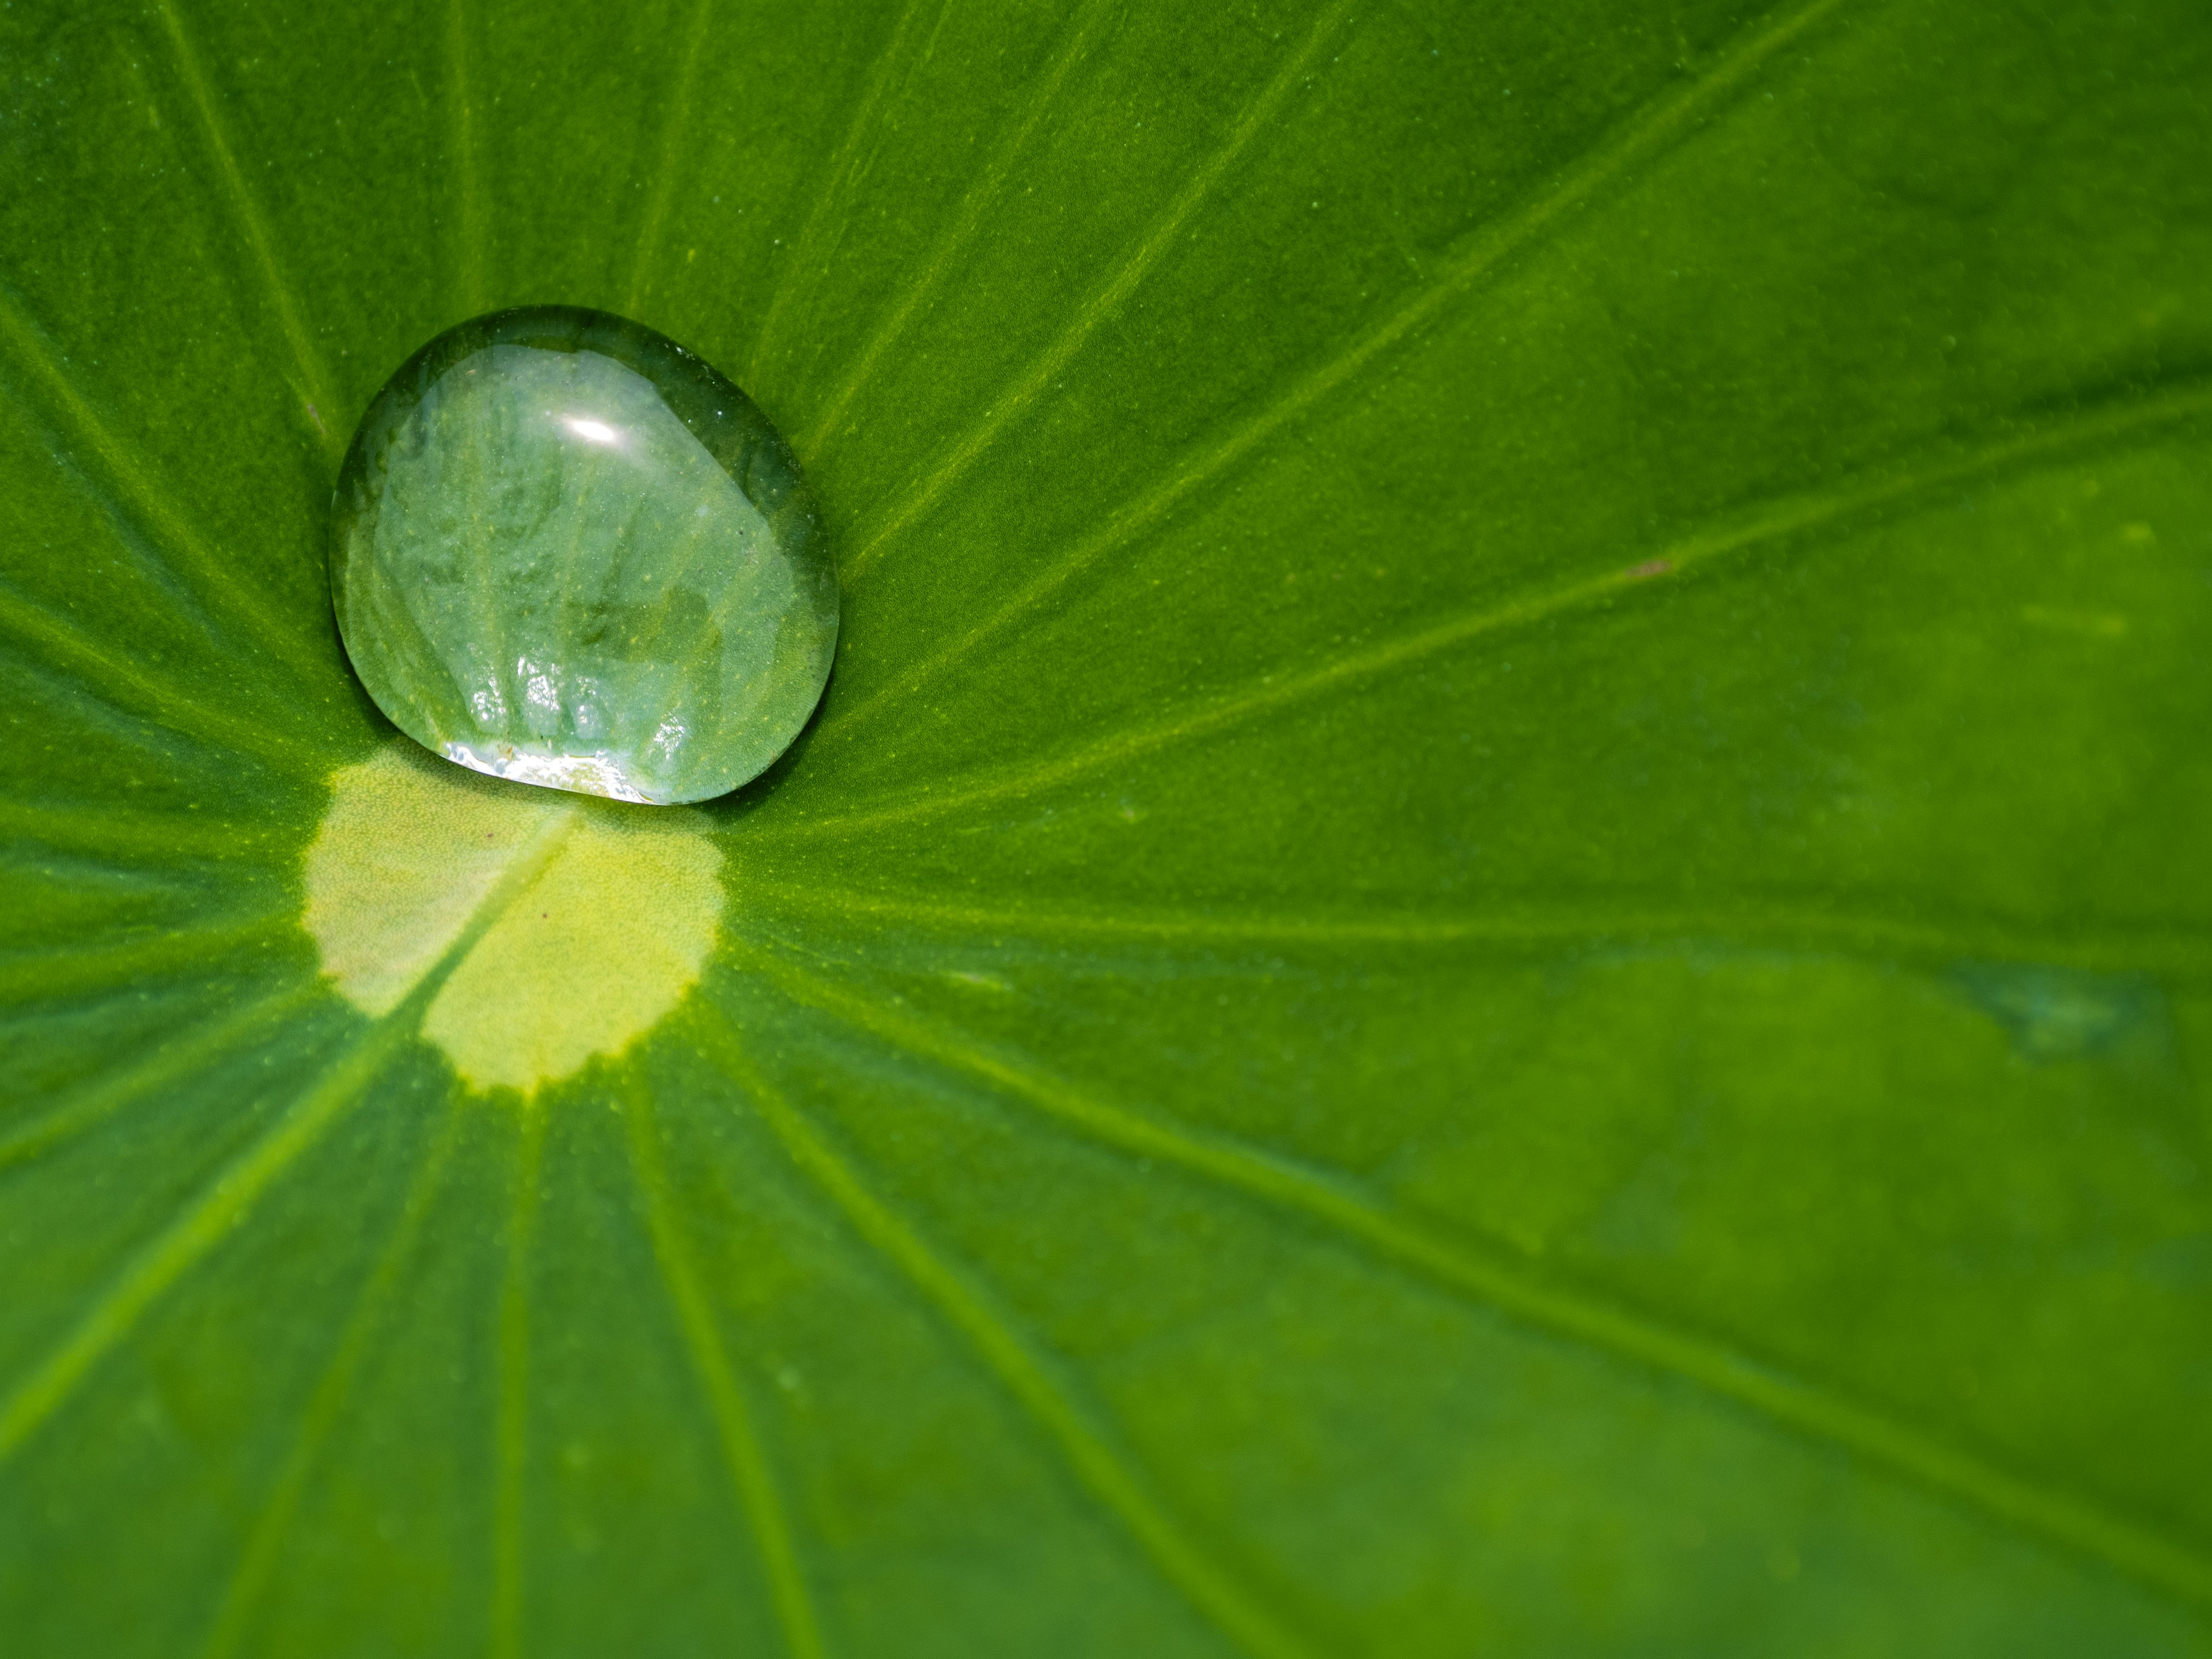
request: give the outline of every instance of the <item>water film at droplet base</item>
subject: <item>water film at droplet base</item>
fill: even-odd
[[[339,629],[353,665],[378,707],[408,736],[462,766],[532,784],[660,805],[723,794],[763,772],[797,737],[821,696],[835,652],[840,611],[835,574],[813,503],[788,447],[744,392],[700,359],[656,332],[601,312],[534,307],[479,318],[441,334],[398,370],[372,403],[347,453],[334,499],[329,570]]]

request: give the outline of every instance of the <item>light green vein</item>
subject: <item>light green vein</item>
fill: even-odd
[[[193,1205],[97,1296],[68,1334],[0,1404],[0,1462],[10,1456],[58,1411],[100,1360],[125,1339],[158,1298],[246,1220],[255,1204],[281,1175],[323,1136],[382,1065],[405,1029],[390,1022],[368,1027],[335,1064],[253,1145],[218,1176]]]
[[[1030,82],[1022,118],[1008,125],[979,175],[896,301],[886,309],[857,353],[841,386],[823,404],[794,445],[802,454],[809,454],[827,437],[886,349],[900,336],[916,311],[936,289],[981,224],[984,213],[1004,186],[1015,161],[1046,112],[1055,106],[1060,87],[1071,68],[1084,57],[1109,9],[1108,0],[1088,0],[1063,27],[1062,41],[1043,71]]]
[[[258,1139],[204,1192],[198,1200],[101,1292],[70,1332],[0,1404],[0,1463],[52,1416],[95,1364],[129,1334],[149,1307],[205,1255],[245,1222],[259,1195],[328,1129],[397,1048],[413,1036],[428,1005],[484,934],[556,853],[576,816],[571,808],[550,819],[484,896],[436,963],[391,1013],[364,1026],[339,1060]]]
[[[2146,1584],[2196,1604],[2212,1606],[2212,1562],[2191,1548],[2076,1495],[2020,1476],[1812,1382],[1759,1363],[1695,1330],[1680,1329],[1581,1287],[1539,1276],[1528,1262],[1388,1210],[1353,1184],[1204,1131],[1159,1122],[1096,1098],[1043,1072],[960,1040],[869,999],[853,995],[767,951],[737,944],[733,952],[794,999],[900,1048],[1001,1089],[1086,1137],[1239,1192],[1291,1213],[1534,1327],[1662,1372],[1683,1377],[1809,1437],[1844,1447],[2030,1535],[2098,1559]]]
[[[1661,549],[1630,565],[1443,619],[1415,632],[1340,657],[1305,672],[1276,673],[1165,720],[1118,732],[1043,763],[1005,769],[944,793],[902,786],[897,805],[793,823],[805,834],[844,833],[1016,799],[1129,763],[1166,748],[1234,728],[1326,694],[1345,691],[1460,645],[1620,599],[1635,590],[1672,586],[1705,568],[1807,532],[2033,462],[2199,418],[2212,411],[2212,388],[2195,385],[2061,417],[1949,459],[1849,479],[1840,485],[1784,496]]]
[[[294,839],[298,832],[289,826],[204,817],[193,811],[145,813],[88,804],[58,807],[15,800],[0,800],[0,830],[24,843],[37,843],[70,853],[118,854],[149,864],[172,864],[191,861],[234,862],[262,850],[269,841]]]
[[[258,756],[300,776],[319,779],[328,769],[326,758],[313,747],[285,737],[266,726],[220,712],[181,694],[143,671],[124,657],[106,650],[54,614],[12,594],[0,592],[0,625],[41,650],[50,662],[98,702],[237,752]],[[119,690],[128,701],[119,701],[110,694]]]
[[[832,1198],[859,1233],[895,1265],[952,1326],[966,1337],[995,1378],[1059,1449],[1083,1488],[1121,1522],[1159,1571],[1197,1607],[1247,1651],[1268,1659],[1296,1659],[1310,1651],[1229,1577],[1165,1510],[1118,1452],[1070,1401],[1038,1359],[968,1285],[964,1278],[877,1198],[791,1104],[757,1073],[725,1018],[700,1002],[693,1027],[746,1093],[798,1165]]]
[[[475,316],[484,309],[484,235],[468,69],[468,23],[466,0],[448,0],[446,16],[446,42],[449,84],[447,98],[454,161],[453,171],[459,195],[458,242],[455,258],[460,307],[464,318]]]
[[[525,1599],[524,1498],[528,1453],[528,1376],[530,1356],[529,1268],[534,1234],[545,1127],[545,1113],[533,1096],[520,1109],[507,1235],[507,1255],[498,1321],[498,1398],[495,1429],[496,1477],[491,1643],[492,1659],[522,1659]]]
[[[793,292],[805,284],[817,241],[832,200],[841,201],[850,185],[860,143],[889,86],[911,26],[921,8],[921,0],[907,0],[876,63],[842,141],[833,154],[801,228],[789,251],[748,356],[748,382],[758,383],[763,352],[775,344],[782,314]]]
[[[822,1659],[824,1649],[784,1508],[738,1376],[721,1346],[711,1309],[684,1241],[666,1205],[667,1180],[661,1161],[649,1091],[634,1075],[628,1082],[625,1103],[634,1175],[647,1218],[654,1255],[719,1432],[738,1500],[750,1522],[790,1653],[797,1659]]]
[[[901,676],[901,681],[826,723],[813,740],[814,748],[844,740],[866,716],[907,697],[1009,626],[1106,554],[1126,545],[1161,520],[1171,509],[1346,384],[1370,363],[1414,335],[1468,289],[1589,206],[1708,118],[1785,47],[1799,41],[1842,1],[1819,0],[1735,45],[1691,84],[1656,101],[1619,136],[1494,223],[1475,230],[1437,266],[1433,278],[1402,304],[1175,472],[1118,509],[991,613]]]
[[[290,945],[299,939],[297,912],[289,911],[220,926],[169,930],[80,951],[25,951],[0,959],[0,1002],[45,1000],[74,993],[130,988],[145,976],[188,966],[212,974],[235,968],[239,953]]]
[[[118,489],[172,550],[182,555],[188,569],[180,573],[219,611],[226,610],[251,627],[259,645],[274,649],[312,684],[327,681],[337,671],[334,659],[307,647],[306,631],[274,611],[223,562],[80,394],[10,295],[0,289],[0,332],[75,430],[83,450],[95,459]]]
[[[652,257],[658,248],[671,196],[683,137],[687,128],[698,65],[712,10],[711,0],[696,0],[663,128],[646,216],[635,240],[624,309],[635,316],[639,306]]]
[[[0,860],[40,885],[42,897],[50,902],[86,903],[101,902],[171,907],[167,913],[195,915],[210,896],[210,872],[185,867],[161,867],[133,860],[93,854],[77,850],[10,847],[0,848]],[[281,892],[290,885],[283,872],[252,866],[222,871],[222,897],[231,902]]]
[[[1486,914],[1456,915],[1432,909],[1320,915],[1267,915],[1136,908],[1096,912],[950,903],[919,896],[864,893],[817,881],[781,881],[756,868],[746,878],[748,892],[766,904],[817,917],[837,916],[870,928],[881,921],[908,921],[929,927],[1046,941],[1077,938],[1206,945],[1429,948],[1482,944],[1511,946],[1590,945],[1657,939],[1712,939],[1757,947],[1818,951],[1936,962],[2008,962],[2112,974],[2142,973],[2193,981],[2212,979],[2212,939],[2176,929],[2113,931],[2060,927],[2033,928],[1977,916],[1927,921],[1749,895],[1745,906],[1672,908],[1648,905],[1633,896],[1575,903],[1502,905]]]
[[[276,313],[280,329],[299,371],[306,410],[326,451],[333,456],[343,453],[343,438],[331,424],[339,414],[321,360],[301,319],[301,313],[275,252],[275,245],[223,132],[210,88],[202,73],[173,0],[157,0],[157,8],[175,57],[178,70],[193,104],[205,142],[228,192],[234,214],[253,253]]]
[[[162,1038],[144,1058],[76,1092],[33,1122],[0,1139],[0,1170],[32,1160],[92,1130],[137,1098],[181,1077],[195,1076],[236,1052],[264,1027],[278,1023],[319,993],[316,983],[299,983],[251,1001],[183,1042]]]
[[[265,1589],[301,1495],[352,1388],[353,1382],[402,1273],[411,1258],[427,1215],[441,1188],[459,1121],[459,1112],[449,1105],[410,1184],[408,1194],[390,1237],[356,1300],[339,1340],[306,1407],[284,1463],[264,1503],[226,1588],[221,1606],[203,1648],[204,1659],[227,1659],[236,1651],[247,1622]]]
[[[141,776],[155,775],[177,782],[234,779],[233,754],[228,748],[187,737],[122,702],[94,694],[76,676],[26,651],[13,650],[0,639],[0,692],[21,723],[66,739],[80,755],[99,754],[109,773]]]
[[[900,533],[935,504],[1055,379],[1099,326],[1116,313],[1176,239],[1189,219],[1303,77],[1324,42],[1343,21],[1352,0],[1337,0],[1318,18],[1304,40],[1234,122],[1225,140],[1199,166],[1105,282],[1078,304],[1066,325],[1017,379],[997,396],[978,422],[931,468],[917,486],[903,493],[893,512],[842,565],[840,574],[848,580],[859,574]]]

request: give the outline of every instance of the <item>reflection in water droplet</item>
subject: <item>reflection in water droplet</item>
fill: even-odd
[[[839,607],[835,577],[811,498],[789,451],[759,410],[726,379],[660,335],[604,313],[537,307],[477,319],[439,336],[399,369],[372,403],[348,454],[335,496],[329,566],[338,625],[354,665],[375,702],[404,732],[434,751],[475,769],[539,785],[656,805],[719,796],[757,775],[792,743],[820,697],[836,641]]]

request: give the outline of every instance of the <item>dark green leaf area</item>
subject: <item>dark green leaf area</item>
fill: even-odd
[[[230,0],[0,12],[0,1620],[9,1655],[2197,1655],[2212,1651],[2212,30],[2200,5],[1389,6],[498,4],[346,9],[314,26]],[[392,369],[459,321],[524,304],[611,311],[685,343],[756,399],[814,487],[845,605],[821,713],[762,779],[643,838],[491,781],[453,794],[346,671],[320,571],[342,444]]]

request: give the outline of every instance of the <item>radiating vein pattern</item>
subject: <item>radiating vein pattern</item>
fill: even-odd
[[[750,355],[749,377],[758,381],[764,352],[781,349],[781,319],[795,290],[803,287],[811,275],[829,208],[843,197],[857,168],[861,148],[903,59],[907,38],[925,7],[925,0],[902,0],[895,24],[874,64],[842,140],[829,161],[763,315]]]
[[[645,218],[637,234],[624,311],[634,315],[639,305],[653,257],[659,246],[663,225],[678,169],[683,140],[691,118],[691,105],[703,46],[712,15],[711,0],[696,0],[669,100]]]
[[[209,918],[204,925],[187,929],[167,929],[142,935],[112,938],[103,945],[71,951],[54,950],[0,958],[0,995],[16,1004],[53,999],[113,994],[157,976],[198,969],[234,969],[243,959],[289,945],[296,936],[296,918],[288,914],[229,920]]]
[[[256,646],[280,655],[311,685],[326,679],[332,664],[299,627],[297,617],[282,615],[250,586],[238,579],[93,410],[10,296],[0,289],[0,331],[16,359],[26,364],[94,458],[143,518],[155,527],[164,544],[182,556],[183,574],[222,611],[249,626]]]
[[[967,1338],[999,1382],[1060,1449],[1088,1492],[1123,1522],[1158,1568],[1245,1650],[1263,1659],[1297,1659],[1310,1650],[1206,1555],[1194,1538],[1167,1513],[1101,1432],[1085,1419],[1026,1344],[1003,1322],[958,1273],[878,1198],[744,1055],[732,1030],[711,1015],[702,1015],[702,1038],[711,1042],[800,1169],[819,1183],[863,1237],[898,1267],[944,1317]]]
[[[301,1008],[314,993],[311,984],[295,983],[246,1002],[228,1016],[204,1024],[190,1034],[162,1043],[130,1064],[65,1096],[26,1125],[0,1135],[0,1170],[35,1159],[85,1134],[155,1090],[206,1072],[266,1041],[289,1014]]]
[[[1762,0],[1750,7],[1089,0],[1053,8],[437,0],[317,15],[159,0],[140,18],[21,0],[0,12],[0,1650],[114,1659],[298,1654],[937,1656],[1984,1653],[2202,1659],[2212,1608],[2212,17],[2189,0],[1987,8]],[[446,763],[375,723],[324,591],[331,476],[356,394],[461,318],[550,302],[651,315],[790,413],[848,574],[838,686],[770,773],[695,810],[582,808]],[[526,605],[455,589],[454,630],[510,705],[554,583]],[[458,516],[425,509],[424,545],[463,551],[490,510],[536,511],[489,474]],[[577,501],[624,548],[645,522],[612,469]]]
[[[189,41],[174,0],[159,0],[158,12],[180,76],[191,98],[203,137],[264,281],[283,337],[296,365],[306,418],[318,430],[324,449],[334,455],[343,451],[346,435],[334,428],[338,405],[319,351],[303,324],[301,311],[279,262],[275,241],[225,136],[214,97]]]
[[[969,432],[929,467],[916,487],[902,494],[897,506],[846,560],[841,574],[849,578],[860,573],[967,473],[1010,423],[1024,415],[1103,324],[1117,313],[1257,134],[1269,124],[1321,50],[1343,22],[1351,0],[1341,0],[1326,9],[1297,47],[1232,124],[1224,141],[1199,166],[1105,282],[1078,302],[1066,325],[1039,356],[996,399]]]
[[[805,832],[842,834],[1030,796],[1086,775],[1115,770],[1158,750],[1243,726],[1291,707],[1335,695],[1474,641],[1621,600],[1642,589],[1668,588],[1710,567],[1972,480],[1994,477],[2059,455],[2202,420],[2212,407],[2212,388],[2186,386],[2111,405],[2070,411],[1972,447],[1962,455],[1897,467],[1764,504],[1617,568],[1515,599],[1480,606],[1304,671],[1282,673],[1151,725],[1133,725],[1051,761],[1009,768],[942,792],[904,790],[901,805],[811,821]]]
[[[267,1133],[218,1176],[190,1207],[94,1297],[70,1331],[0,1402],[0,1462],[4,1462],[60,1410],[94,1365],[130,1336],[149,1309],[240,1224],[271,1186],[325,1135],[377,1073],[404,1029],[387,1023],[365,1030]]]
[[[392,1297],[419,1249],[426,1217],[440,1193],[460,1121],[459,1109],[449,1106],[441,1124],[431,1133],[392,1231],[355,1299],[330,1358],[303,1411],[289,1449],[237,1562],[202,1650],[203,1659],[228,1659],[236,1652],[280,1557],[303,1491],[349,1396],[364,1358],[378,1336]]]
[[[471,52],[468,0],[447,0],[445,23],[445,91],[454,186],[460,199],[452,242],[458,304],[464,316],[478,314],[485,307],[487,239],[470,68]]]
[[[21,841],[81,855],[99,855],[151,865],[171,865],[189,860],[219,861],[234,858],[258,840],[289,839],[289,829],[280,818],[258,823],[198,815],[191,811],[148,815],[81,803],[47,805],[12,800],[0,804],[0,827]]]
[[[127,656],[107,648],[57,617],[15,596],[0,591],[0,628],[52,661],[90,697],[126,713],[194,735],[222,748],[250,755],[302,775],[310,775],[317,757],[314,750],[258,720],[213,708],[137,666]]]
[[[1838,909],[1803,898],[1708,910],[1669,908],[1618,896],[1578,907],[1504,906],[1480,915],[1409,911],[1305,915],[1147,909],[1135,906],[1092,912],[950,903],[926,897],[853,891],[751,873],[748,887],[765,905],[787,908],[818,923],[840,921],[873,937],[881,922],[904,922],[930,930],[1049,945],[1083,940],[1133,941],[1193,948],[1453,949],[1471,945],[1557,948],[1653,940],[1724,939],[1774,950],[1837,952],[1945,966],[1962,962],[2008,963],[2106,974],[2148,974],[2189,983],[2212,981],[2212,936],[2162,931],[2086,936],[2079,930],[2040,932],[1982,918]]]
[[[792,1659],[821,1659],[824,1648],[785,1509],[739,1379],[718,1334],[711,1304],[670,1205],[650,1094],[634,1084],[625,1101],[634,1173],[659,1265],[678,1323],[717,1425],[741,1505],[754,1531]]]
[[[826,398],[796,441],[802,454],[809,454],[838,431],[838,422],[880,360],[937,289],[962,252],[971,244],[1035,132],[1051,110],[1070,70],[1086,56],[1110,9],[1108,0],[1088,0],[1063,23],[1061,40],[1047,66],[1025,91],[1020,119],[1008,123],[975,181],[964,194],[951,220],[861,344],[837,389]]]
[[[544,1110],[530,1105],[520,1115],[511,1180],[505,1242],[506,1262],[496,1322],[498,1392],[495,1454],[496,1475],[490,1647],[495,1659],[518,1659],[526,1650],[526,1487],[531,1443],[529,1425],[532,1246],[538,1215],[545,1127]]]
[[[1349,1242],[1540,1328],[1695,1382],[1804,1434],[1838,1443],[2027,1531],[2098,1557],[2123,1571],[2197,1603],[2212,1604],[2212,1557],[2067,1493],[2022,1478],[1807,1380],[1762,1364],[1698,1332],[1674,1328],[1573,1286],[1548,1281],[1498,1254],[1386,1209],[1347,1183],[1236,1142],[1138,1115],[836,986],[775,954],[746,952],[748,963],[778,981],[797,1001],[826,1011],[911,1054],[925,1055],[1021,1099],[1085,1135],[1249,1195],[1339,1233]]]
[[[1744,91],[1746,82],[1835,10],[1843,0],[1815,0],[1749,36],[1698,76],[1688,87],[1660,100],[1620,135],[1502,220],[1474,231],[1407,300],[1200,453],[1121,507],[978,623],[900,675],[898,684],[855,705],[824,729],[819,742],[842,739],[866,719],[864,711],[885,709],[914,692],[1038,606],[1077,575],[1162,522],[1171,510],[1345,386],[1385,354],[1413,338],[1473,286],[1559,228],[1571,214],[1586,210],[1695,128],[1695,123]]]

